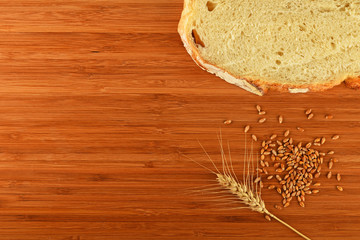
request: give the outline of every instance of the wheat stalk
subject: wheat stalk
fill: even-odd
[[[229,155],[228,153],[229,159],[228,161],[224,152],[221,134],[218,138],[220,144],[220,148],[222,163],[222,172],[217,168],[214,162],[210,157],[199,141],[199,143],[203,150],[214,167],[216,171],[214,171],[203,165],[189,158],[192,161],[216,175],[216,179],[219,185],[223,188],[227,190],[238,198],[245,206],[253,211],[265,214],[271,217],[290,229],[296,233],[300,236],[305,239],[310,240],[310,238],[306,236],[285,222],[280,219],[266,209],[265,203],[261,197],[261,187],[259,186],[259,182],[254,183],[254,179],[253,148],[253,141],[251,144],[251,150],[249,155],[247,155],[246,146],[246,133],[245,136],[245,151],[244,158],[243,181],[239,181],[234,171],[231,158],[229,143],[228,142]],[[258,178],[258,171],[255,177]],[[258,159],[256,157],[256,163],[258,163]]]

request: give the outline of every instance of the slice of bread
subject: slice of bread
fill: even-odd
[[[178,30],[188,52],[199,66],[231,83],[239,86],[258,95],[263,95],[268,89],[273,88],[294,93],[313,91],[320,91],[328,89],[345,81],[348,86],[354,88],[360,88],[360,1],[347,0],[185,0],[184,7]]]

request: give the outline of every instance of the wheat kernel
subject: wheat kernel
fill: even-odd
[[[279,210],[282,210],[282,207],[278,205],[274,205],[274,209],[275,208]]]
[[[342,192],[343,191],[343,187],[339,186],[337,186],[337,189]]]
[[[256,143],[257,139],[256,134],[255,136],[253,133],[252,138]]]
[[[334,135],[333,137],[332,135],[332,140],[336,140],[340,138],[340,136],[338,135]]]
[[[330,160],[328,166],[329,170],[331,170],[333,166],[333,162],[334,161]]]
[[[256,105],[256,108],[259,113],[261,110],[261,106],[260,105]]]
[[[336,177],[337,181],[341,181],[341,177],[340,173],[337,173]]]
[[[287,130],[284,132],[284,136],[287,137],[289,136],[290,132],[291,131]]]
[[[272,140],[274,140],[277,136],[278,135],[274,134],[269,138]]]
[[[262,118],[257,121],[260,123],[264,123],[266,120],[266,118]]]
[[[283,122],[283,116],[280,115],[278,119],[279,123],[282,124]]]

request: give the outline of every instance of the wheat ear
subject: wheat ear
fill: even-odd
[[[238,182],[231,176],[224,174],[219,173],[216,175],[219,183],[223,188],[225,188],[235,195],[245,204],[252,210],[257,212],[266,214],[278,221],[299,235],[305,239],[310,240],[309,238],[285,222],[283,221],[267,210],[264,202],[261,198],[259,194],[254,193],[253,189],[248,186]]]
[[[250,154],[248,154],[245,146],[244,171],[243,182],[239,181],[234,171],[230,154],[230,148],[228,143],[229,155],[229,159],[228,161],[224,152],[221,134],[218,137],[220,148],[222,163],[222,172],[217,168],[214,162],[210,157],[202,145],[199,143],[205,153],[212,164],[216,170],[215,171],[211,170],[203,165],[189,158],[191,160],[210,171],[217,176],[216,180],[224,189],[229,190],[232,194],[236,195],[239,200],[249,208],[254,211],[261,213],[266,214],[276,220],[296,233],[304,239],[312,240],[288,224],[277,217],[266,209],[265,203],[261,197],[261,187],[259,186],[259,182],[254,183],[254,178],[253,171],[254,173],[253,156],[253,141],[251,144],[251,149]],[[258,173],[256,170],[256,178],[258,178]],[[246,133],[245,135],[245,143],[246,141]],[[256,157],[256,161],[258,164],[258,160]]]

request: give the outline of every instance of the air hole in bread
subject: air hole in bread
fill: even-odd
[[[192,32],[192,36],[194,40],[195,44],[197,44],[203,47],[205,47],[205,45],[203,41],[201,39],[199,35],[195,29],[193,29]]]
[[[208,9],[209,12],[210,10],[210,12],[214,10],[216,7],[217,5],[218,4],[210,1],[208,1],[206,5]]]
[[[281,51],[280,51],[276,53],[280,56],[283,56],[285,54]]]
[[[276,60],[276,64],[279,65],[281,65],[281,61],[280,60]]]
[[[333,42],[331,42],[331,46],[333,50],[334,49],[335,51],[336,47],[336,44]]]

